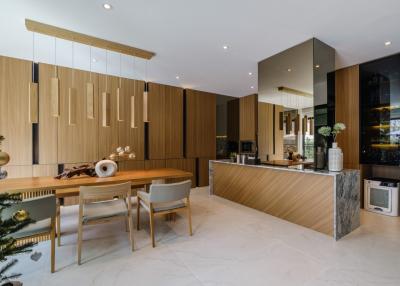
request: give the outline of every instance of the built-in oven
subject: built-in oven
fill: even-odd
[[[364,183],[364,205],[366,210],[391,216],[399,216],[399,180],[388,179],[382,178],[373,178],[369,179],[366,179]]]
[[[251,154],[255,155],[257,151],[256,141],[240,141],[240,153],[243,154]]]

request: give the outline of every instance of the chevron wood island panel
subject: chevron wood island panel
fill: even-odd
[[[241,165],[219,163],[213,161],[213,193],[216,195],[291,222],[317,231],[332,236],[334,232],[334,177],[293,171]]]

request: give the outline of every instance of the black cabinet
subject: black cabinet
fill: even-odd
[[[362,164],[395,165],[400,165],[400,54],[392,56],[370,62],[360,65],[360,126],[361,138],[360,159]]]

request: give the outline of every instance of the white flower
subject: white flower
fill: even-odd
[[[327,126],[322,126],[324,127],[321,127],[318,129],[318,133],[325,137],[326,137],[330,136],[331,132],[331,127]]]
[[[345,130],[346,128],[345,124],[343,123],[338,122],[338,123],[335,124],[333,128],[333,130],[337,132],[338,133],[341,131]]]

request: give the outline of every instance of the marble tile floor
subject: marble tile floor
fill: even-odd
[[[142,230],[134,232],[136,252],[130,253],[128,237],[123,222],[116,222],[94,226],[86,226],[84,230],[83,263],[80,267],[76,263],[76,248],[77,206],[62,208],[62,225],[63,231],[62,246],[56,248],[56,273],[50,275],[49,254],[49,242],[40,243],[35,249],[44,253],[38,262],[31,261],[27,255],[18,255],[19,261],[12,271],[24,273],[21,279],[24,285],[172,285],[176,286],[185,285],[283,285],[327,285],[331,286],[370,285],[400,285],[400,218],[387,217],[362,211],[361,217],[362,223],[361,227],[338,242],[327,236],[217,197],[209,197],[207,188],[198,188],[192,190],[192,200],[194,235],[189,238],[186,217],[177,216],[176,222],[167,222],[161,217],[156,219],[156,249],[151,248],[147,214],[142,215]]]

